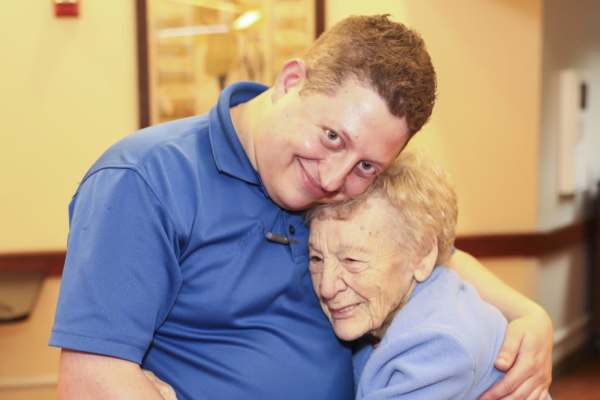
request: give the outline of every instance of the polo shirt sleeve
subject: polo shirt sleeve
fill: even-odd
[[[369,360],[361,378],[357,399],[374,400],[392,399],[399,400],[448,400],[452,399],[465,400],[464,396],[475,382],[474,363],[467,349],[455,335],[433,329],[427,332],[419,329],[415,332],[407,332],[396,337],[387,343],[381,342],[382,348],[372,353],[372,359]]]
[[[93,173],[84,180],[70,205],[70,227],[67,255],[54,325],[50,340],[52,346],[105,355],[140,363],[153,338],[154,333],[169,312],[181,284],[181,276],[176,251],[176,233],[171,219],[153,190],[136,170],[124,168],[107,168]]]

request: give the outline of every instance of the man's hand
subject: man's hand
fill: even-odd
[[[164,400],[177,400],[176,393],[172,387],[168,384],[160,379],[152,372],[148,370],[142,370],[146,376],[160,393]]]
[[[509,323],[505,339],[494,365],[500,370],[507,372],[504,378],[481,396],[479,400],[541,400],[546,398],[552,377],[552,349],[553,329],[551,320],[545,311],[540,308],[538,312],[516,319]]]

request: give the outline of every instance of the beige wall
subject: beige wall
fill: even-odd
[[[576,68],[585,76],[588,86],[588,107],[583,118],[583,127],[587,142],[586,155],[586,164],[589,186],[600,179],[600,94],[600,23],[600,3],[594,0],[585,0],[574,2],[565,2],[561,0],[545,0],[544,4],[542,30],[544,38],[542,52],[542,71],[540,129],[538,166],[540,171],[537,216],[537,225],[540,230],[554,229],[585,218],[586,200],[595,190],[591,189],[588,193],[579,193],[573,197],[562,198],[558,196],[558,180],[559,72],[566,68]],[[539,300],[549,311],[557,327],[555,338],[555,359],[560,359],[587,340],[586,328],[591,318],[587,301],[589,293],[589,273],[586,248],[576,246],[568,250],[551,255],[540,260]]]
[[[30,399],[43,400],[56,398],[56,390],[59,350],[47,346],[49,334],[53,320],[60,281],[58,278],[50,278],[45,281],[40,290],[34,310],[28,319],[24,321],[5,324],[0,324],[0,354],[2,354],[0,364],[0,399],[5,400]]]
[[[557,194],[559,118],[559,74],[562,69],[576,69],[585,75],[588,86],[588,106],[583,119],[584,133],[588,142],[586,155],[589,181],[598,181],[600,177],[600,15],[600,2],[593,0],[583,0],[575,2],[566,2],[559,0],[546,0],[544,7],[544,17],[543,32],[544,36],[543,57],[542,105],[541,124],[539,147],[539,168],[543,172],[540,176],[538,222],[540,229],[550,229],[567,224],[576,219],[581,218],[585,204],[585,194],[579,194],[572,198],[559,198]]]
[[[2,120],[0,155],[0,253],[64,248],[67,232],[67,204],[84,172],[107,146],[137,127],[137,99],[134,2],[120,0],[82,1],[82,16],[77,19],[55,19],[52,13],[52,1],[24,0],[4,2],[0,18],[0,48],[4,54],[0,66],[0,113]],[[0,399],[55,399],[58,351],[47,346],[59,285],[59,279],[48,279],[44,283],[38,302],[29,320],[0,326]]]
[[[459,194],[460,217],[459,230],[460,234],[529,231],[536,227],[537,185],[537,133],[539,129],[539,99],[541,32],[541,0],[521,1],[430,0],[426,1],[328,2],[327,19],[329,26],[347,15],[356,14],[390,13],[395,18],[420,32],[428,46],[438,73],[438,100],[431,121],[410,146],[423,148],[453,175]]]
[[[0,17],[0,47],[3,53],[0,78],[2,124],[0,154],[0,220],[3,228],[0,232],[0,252],[64,248],[67,231],[67,204],[80,179],[92,162],[110,143],[137,127],[137,104],[134,2],[119,0],[83,1],[81,17],[77,19],[57,19],[52,15],[52,1],[24,0],[4,2]]]

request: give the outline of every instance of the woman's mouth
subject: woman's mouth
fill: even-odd
[[[343,319],[350,318],[353,314],[355,309],[358,307],[359,303],[354,303],[356,304],[346,305],[348,306],[339,307],[331,308],[333,307],[328,307],[330,314],[333,319]]]

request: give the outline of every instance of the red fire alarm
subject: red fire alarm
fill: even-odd
[[[54,0],[54,9],[56,17],[75,17],[79,16],[79,12],[80,2],[79,0]]]

